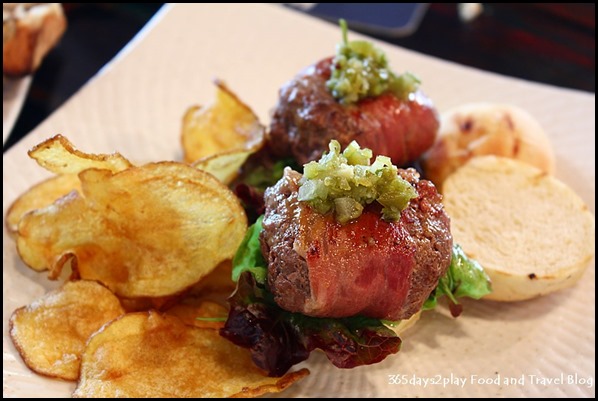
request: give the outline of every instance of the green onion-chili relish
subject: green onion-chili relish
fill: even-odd
[[[298,199],[307,202],[313,209],[322,214],[334,211],[337,221],[342,224],[359,217],[362,213],[364,206],[375,201],[382,205],[382,218],[387,221],[395,221],[399,219],[401,211],[406,207],[411,199],[417,196],[416,190],[410,183],[398,176],[397,167],[392,164],[390,158],[378,155],[371,165],[372,151],[366,148],[361,149],[355,141],[351,142],[343,152],[338,141],[332,140],[329,145],[329,152],[325,153],[319,161],[313,161],[304,165],[304,174],[299,184]]]
[[[389,68],[386,56],[382,50],[374,46],[371,42],[363,41],[354,41],[348,42],[347,35],[347,23],[342,18],[339,22],[342,30],[343,42],[337,46],[337,52],[331,67],[331,77],[326,83],[333,96],[343,104],[351,104],[367,97],[377,96],[386,92],[390,92],[401,99],[406,99],[410,93],[416,91],[420,82],[414,75],[407,73],[397,76]]]

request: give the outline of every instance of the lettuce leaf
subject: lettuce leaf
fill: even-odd
[[[297,165],[292,159],[282,159],[284,160],[279,160],[270,166],[259,165],[247,172],[241,181],[247,185],[263,191],[267,188],[276,184],[283,175],[284,168],[287,166],[292,166]]]
[[[477,261],[468,258],[458,244],[454,244],[452,251],[452,255],[451,262],[446,274],[440,278],[438,286],[430,295],[424,304],[423,309],[426,310],[435,308],[439,300],[443,295],[447,297],[451,314],[455,317],[459,316],[462,311],[462,304],[461,306],[456,298],[466,297],[478,299],[491,292],[491,283],[489,278]]]
[[[260,232],[262,231],[262,225],[263,215],[260,215],[254,224],[250,226],[232,261],[233,270],[232,271],[232,277],[233,281],[237,282],[241,274],[246,271],[251,272],[257,281],[262,285],[265,283],[267,272],[266,264],[261,251],[261,245],[259,239]]]
[[[260,152],[253,155],[243,167],[241,174],[231,187],[236,195],[241,201],[250,222],[254,222],[258,217],[264,213],[264,193],[267,188],[275,185],[283,175],[284,169],[287,165],[297,171],[302,171],[302,166],[298,165],[294,160],[289,158],[275,161]]]

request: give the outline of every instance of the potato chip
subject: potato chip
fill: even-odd
[[[25,215],[21,218],[16,236],[17,250],[23,262],[34,270],[39,271],[50,270],[49,278],[54,279],[59,277],[64,266],[70,263],[74,255],[71,251],[55,251],[54,248],[67,245],[74,240],[81,241],[83,235],[81,231],[83,227],[80,223],[86,226],[93,227],[102,223],[100,215],[87,213],[87,207],[83,198],[78,192],[71,192],[47,207],[35,210]],[[87,235],[87,241],[92,241],[91,235]],[[95,222],[90,221],[92,217],[96,218]]]
[[[185,162],[191,163],[203,158],[223,153],[245,151],[253,152],[262,146],[264,138],[264,129],[255,113],[245,104],[220,81],[216,81],[217,91],[216,100],[212,105],[203,108],[195,106],[188,109],[183,118],[182,137],[182,144]]]
[[[47,294],[30,305],[17,309],[12,315],[9,322],[9,333],[14,344],[27,366],[35,372],[48,376],[61,378],[67,380],[74,380],[78,378],[81,358],[87,339],[103,325],[124,313],[119,301],[107,288],[93,281],[68,282],[61,288]]]
[[[218,329],[224,326],[229,310],[220,303],[207,299],[199,297],[190,297],[185,299],[171,308],[166,310],[166,315],[176,316],[185,324],[201,328],[207,328]]]
[[[25,215],[21,220],[17,235],[17,247],[23,261],[35,270],[49,269],[51,278],[57,278],[66,262],[71,261],[74,272],[84,279],[96,280],[104,284],[120,297],[160,297],[179,293],[196,283],[224,260],[232,258],[247,229],[247,219],[239,202],[232,192],[211,175],[184,164],[172,162],[160,162],[133,168],[114,174],[107,170],[89,169],[80,173],[83,196],[73,192],[52,205]]]
[[[131,298],[119,297],[122,306],[127,313],[134,312],[147,311],[152,309],[162,311],[170,308],[177,304],[181,299],[183,295],[177,294],[178,295],[159,297],[145,297]]]
[[[39,165],[56,174],[77,174],[82,171],[91,168],[97,168],[109,170],[113,172],[119,172],[133,166],[128,160],[118,153],[108,154],[90,154],[82,152],[76,149],[70,141],[61,135],[57,135],[37,145],[28,152],[29,156],[37,161]]]
[[[190,294],[195,296],[199,295],[206,296],[206,294],[225,294],[227,298],[236,288],[236,283],[232,279],[232,262],[230,259],[222,262],[211,272],[203,278],[190,289]]]
[[[74,190],[81,191],[80,182],[78,176],[74,174],[65,174],[52,177],[32,187],[15,200],[8,210],[6,217],[6,226],[10,234],[16,234],[18,224],[24,214],[31,211],[48,206],[61,197]]]
[[[206,328],[222,328],[229,311],[227,300],[234,291],[236,287],[236,283],[232,280],[232,260],[226,260],[218,265],[215,269],[190,288],[189,292],[180,298],[177,303],[166,310],[166,314],[177,316],[186,324]]]
[[[309,373],[306,369],[288,374],[281,378],[266,377],[252,362],[248,351],[233,344],[221,337],[216,330],[198,328],[186,325],[174,316],[163,316],[155,312],[126,314],[105,327],[91,338],[82,358],[81,375],[73,397],[159,397],[194,397],[258,396],[270,392],[280,392]]]
[[[226,185],[230,184],[238,175],[241,167],[253,152],[254,151],[236,150],[210,156],[200,159],[193,163],[193,166],[209,173],[213,175]]]

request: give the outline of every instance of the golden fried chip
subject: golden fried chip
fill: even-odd
[[[228,309],[221,304],[207,299],[190,297],[185,299],[171,308],[165,311],[166,314],[178,317],[185,324],[201,328],[207,328],[218,329],[224,326],[228,313]]]
[[[32,187],[15,200],[8,210],[6,217],[6,226],[10,234],[16,233],[18,224],[24,214],[31,211],[48,206],[61,197],[74,190],[80,191],[80,181],[77,175],[73,174],[65,174],[52,177]]]
[[[50,278],[57,278],[65,264],[70,260],[73,270],[80,278],[100,281],[120,297],[158,297],[177,294],[196,283],[224,260],[231,259],[244,236],[247,226],[246,216],[238,200],[231,191],[209,174],[182,163],[160,162],[133,168],[114,174],[107,170],[89,169],[80,173],[83,197],[74,192],[50,206],[25,215],[19,225],[17,236],[18,252],[25,263],[36,270],[50,269]]]
[[[212,105],[202,108],[196,105],[187,110],[183,119],[182,136],[182,144],[185,162],[192,163],[202,158],[233,151],[246,151],[253,152],[263,145],[264,135],[264,129],[255,113],[221,82],[216,81],[217,93],[216,100]]]
[[[221,263],[209,273],[192,286],[187,290],[175,295],[160,297],[141,297],[133,298],[119,297],[122,305],[126,312],[135,312],[148,311],[151,309],[162,311],[166,311],[181,304],[186,305],[185,308],[191,305],[198,306],[201,302],[206,301],[220,305],[224,309],[218,309],[218,311],[224,310],[223,314],[211,316],[206,313],[204,317],[226,316],[228,312],[227,305],[227,300],[236,287],[236,283],[231,279],[232,271],[232,264],[230,258]],[[207,326],[215,326],[213,323]]]
[[[232,279],[232,262],[230,259],[222,262],[212,271],[192,287],[190,293],[195,296],[200,295],[204,296],[207,294],[216,294],[221,293],[226,295],[226,297],[232,293],[236,289],[236,284]]]
[[[66,282],[62,288],[51,292],[29,305],[18,309],[12,314],[9,324],[9,333],[14,344],[27,366],[34,371],[47,376],[61,378],[67,380],[74,380],[78,378],[81,358],[87,339],[103,325],[124,313],[119,301],[107,288],[93,281]]]
[[[270,392],[279,392],[310,373],[305,369],[288,374],[281,378],[266,377],[252,362],[249,351],[232,344],[220,336],[216,330],[198,328],[186,325],[175,316],[163,316],[155,312],[127,314],[106,326],[91,338],[82,358],[81,375],[73,397],[170,397],[208,397],[257,396]]]
[[[39,165],[56,174],[77,174],[82,171],[91,168],[97,168],[109,170],[113,172],[118,172],[133,166],[128,160],[118,153],[108,154],[91,154],[82,152],[76,149],[70,141],[61,135],[57,135],[37,145],[28,152],[29,156],[37,161]]]
[[[253,152],[252,150],[236,150],[210,156],[200,159],[193,163],[193,166],[202,170],[210,173],[213,175],[226,185],[230,184],[238,175],[241,167]]]
[[[147,311],[152,309],[162,311],[170,308],[178,303],[182,297],[181,295],[177,294],[178,295],[159,297],[144,297],[132,298],[118,297],[126,313],[135,312]]]
[[[87,207],[84,198],[77,192],[73,191],[56,201],[48,207],[37,209],[23,216],[20,221],[18,230],[16,234],[17,251],[23,262],[32,269],[38,271],[50,270],[49,278],[57,280],[64,266],[71,262],[74,253],[68,251],[68,246],[73,240],[81,241],[83,236],[81,232],[84,227],[91,227],[87,236],[87,241],[92,241],[92,235],[99,235],[99,232],[93,232],[93,227],[102,224],[102,218],[97,214],[88,213]],[[63,247],[66,249],[58,251],[54,249]]]
[[[191,287],[185,294],[178,298],[176,302],[171,303],[164,309],[165,313],[177,316],[187,324],[193,325],[197,327],[205,327],[220,328],[228,314],[228,299],[234,291],[236,287],[236,283],[232,279],[232,260],[227,260],[222,262],[211,272]],[[209,318],[213,318],[213,321],[207,320],[195,321],[195,317]]]

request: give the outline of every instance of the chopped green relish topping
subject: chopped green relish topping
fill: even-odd
[[[343,104],[355,103],[361,99],[380,95],[386,92],[390,92],[402,99],[407,98],[409,94],[416,90],[420,82],[416,77],[408,72],[398,76],[390,70],[385,53],[370,42],[357,40],[349,42],[347,36],[347,23],[342,18],[339,22],[342,30],[343,42],[337,46],[337,52],[331,67],[331,77],[327,82],[327,87],[335,98]]]
[[[399,219],[401,211],[408,205],[409,201],[418,196],[415,188],[408,182],[399,176],[397,167],[392,164],[391,159],[385,156],[377,156],[372,164],[372,151],[366,148],[362,149],[355,141],[351,142],[343,152],[338,141],[332,140],[329,145],[329,152],[325,153],[319,161],[313,161],[304,165],[304,174],[299,183],[298,200],[306,202],[319,213],[324,214],[334,212],[337,221],[343,224],[359,217],[362,213],[364,206],[375,201],[382,205],[382,218],[387,221],[395,221]]]

